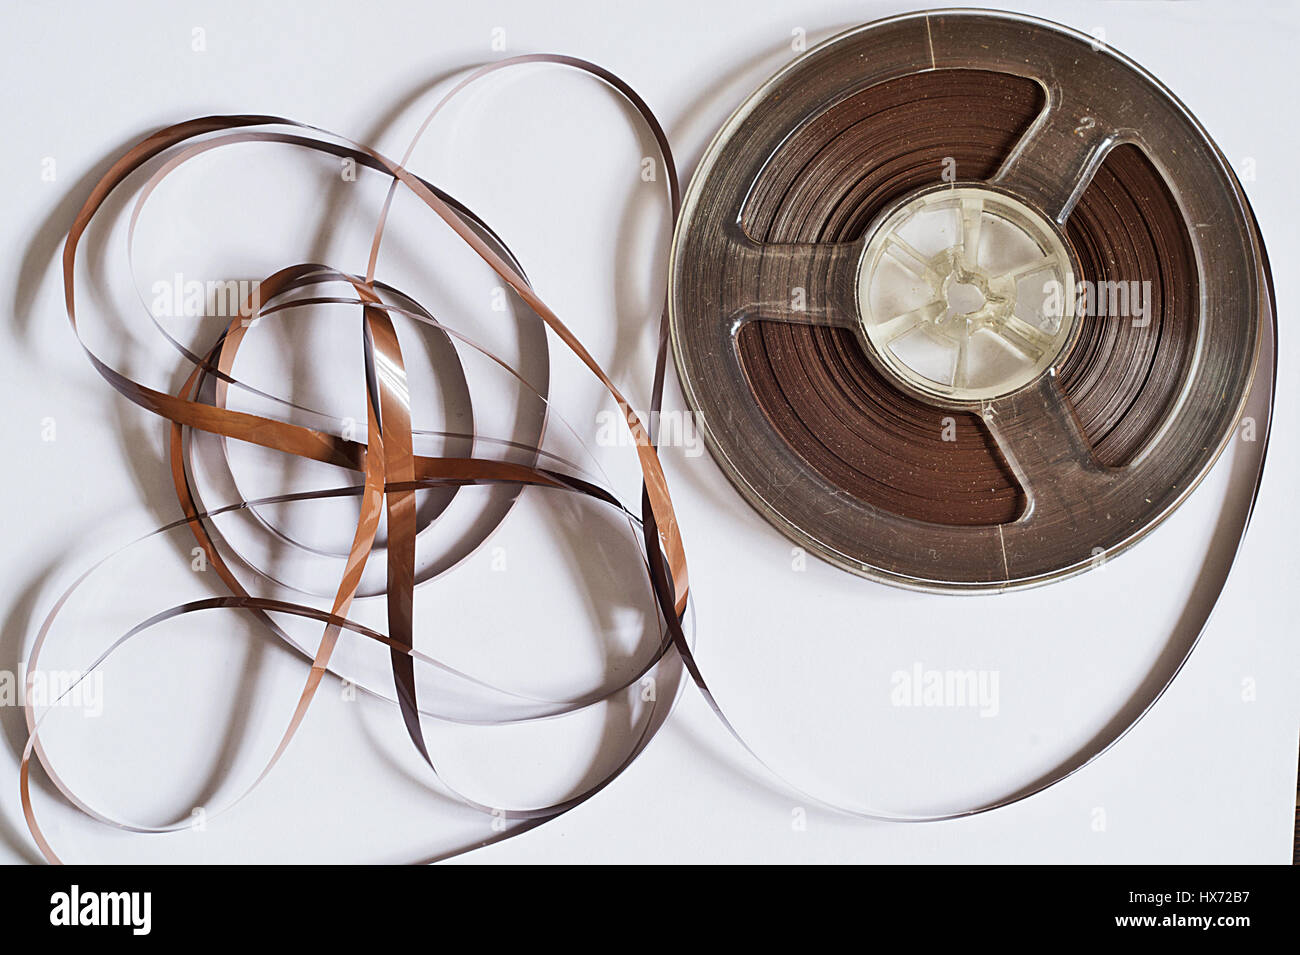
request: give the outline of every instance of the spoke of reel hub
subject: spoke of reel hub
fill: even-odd
[[[942,283],[942,278],[929,264],[929,260],[902,238],[896,234],[892,234],[886,240],[885,251],[888,255],[913,274],[937,286]]]
[[[963,199],[961,206],[961,221],[962,249],[961,258],[964,268],[973,271],[978,268],[978,246],[981,232],[984,203],[982,199],[973,197]]]
[[[1053,267],[1056,263],[1056,259],[1049,255],[1044,256],[995,276],[989,281],[994,282],[1013,281]]]
[[[1005,317],[997,319],[990,329],[1010,346],[1033,362],[1038,362],[1053,343],[1053,338],[1014,314],[1010,314]]]
[[[1109,149],[1119,138],[1119,134],[1085,109],[1074,107],[1067,98],[1050,103],[1013,149],[992,181],[1025,199],[1060,225],[1065,222],[1079,197],[1091,181]]]
[[[872,336],[877,343],[887,345],[898,339],[914,329],[926,323],[934,321],[945,312],[946,306],[942,300],[936,299],[921,306],[879,323],[873,327]]]
[[[965,388],[967,383],[967,366],[969,337],[964,335],[958,338],[958,349],[953,371],[952,388]]]
[[[736,327],[747,321],[770,321],[830,327],[853,328],[859,324],[857,301],[857,272],[863,248],[863,243],[758,243],[743,235],[733,237],[727,260],[730,266],[722,290],[724,297],[723,306]]]

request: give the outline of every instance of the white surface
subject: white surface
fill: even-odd
[[[114,394],[80,354],[63,314],[55,252],[92,174],[152,128],[206,113],[266,112],[296,118],[400,154],[431,100],[429,84],[449,71],[514,52],[558,51],[593,59],[627,78],[665,122],[685,178],[717,126],[754,87],[791,57],[792,30],[806,30],[809,45],[845,27],[920,4],[806,2],[801,7],[749,1],[731,4],[389,4],[137,3],[128,15],[89,3],[76,11],[26,3],[6,9],[3,240],[15,315],[3,327],[8,441],[0,669],[14,670],[58,587],[98,558],[179,513],[169,495],[161,423]],[[1299,702],[1292,588],[1296,579],[1296,273],[1294,158],[1299,150],[1290,95],[1300,14],[1288,4],[1028,3],[1018,8],[1095,32],[1148,68],[1180,96],[1240,168],[1276,264],[1282,368],[1269,470],[1252,529],[1214,621],[1183,674],[1145,722],[1105,758],[1055,789],[1008,809],[960,822],[915,826],[866,824],[808,809],[805,828],[793,825],[802,803],[737,748],[691,688],[646,754],[611,788],[556,823],[469,856],[470,861],[1290,861]],[[734,721],[772,762],[809,788],[898,810],[945,809],[1012,790],[1090,738],[1125,702],[1159,658],[1194,581],[1230,480],[1228,460],[1173,519],[1130,554],[1085,577],[1013,597],[939,599],[870,584],[814,562],[793,571],[789,544],[741,502],[709,459],[672,448],[664,455],[691,562],[700,659]],[[469,203],[508,240],[540,291],[633,397],[644,403],[666,240],[663,197],[638,174],[651,145],[608,91],[578,75],[540,68],[490,81],[435,127],[411,166]],[[209,779],[222,759],[246,779],[290,712],[304,667],[228,618],[196,616],[133,645],[104,672],[104,715],[50,739],[70,779],[109,810],[156,822],[234,794]],[[326,691],[281,766],[252,798],[202,831],[158,838],[110,833],[38,793],[38,813],[70,861],[410,860],[490,831],[431,791],[392,708],[343,700]],[[510,559],[505,575],[491,571],[492,546],[420,594],[427,645],[510,685],[562,691],[599,679],[609,652],[591,633],[603,624],[634,647],[644,584],[611,550],[574,569],[572,547],[606,537],[583,507],[528,500],[494,541]],[[141,237],[147,276],[202,248],[232,276],[301,261],[311,250],[360,271],[377,190],[357,189],[336,230],[316,235],[334,173],[309,159],[268,151],[194,172]],[[514,733],[430,733],[450,779],[476,795],[522,805],[561,795],[619,756],[618,712]],[[182,552],[160,543],[131,553],[87,602],[50,665],[85,666],[88,653],[194,582]],[[387,261],[402,285],[430,284],[449,324],[486,336],[488,278],[458,258],[436,283],[424,261],[438,224],[409,207],[410,233]],[[891,706],[891,675],[915,666],[998,672],[998,713]],[[22,715],[6,708],[0,774],[0,860],[34,859],[16,795]],[[553,347],[554,406],[588,441],[595,437],[599,390]],[[138,314],[128,340],[108,338],[104,354],[147,381],[170,382],[178,367]],[[628,501],[635,501],[635,466],[630,449],[599,447],[598,457]],[[113,241],[102,265],[115,302],[133,296]],[[360,392],[350,369],[344,395],[316,393],[346,414]],[[541,638],[523,639],[539,598],[552,616]],[[56,159],[57,181],[41,181],[43,158]],[[268,348],[249,368],[275,371]],[[193,28],[205,30],[206,51],[192,50]],[[490,48],[496,27],[504,28],[505,54]],[[673,383],[666,407],[683,406]]]

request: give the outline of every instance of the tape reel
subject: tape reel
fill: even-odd
[[[795,542],[841,568],[894,585],[945,592],[997,591],[1041,584],[1086,570],[1132,545],[1174,510],[1206,474],[1234,432],[1254,379],[1262,333],[1273,319],[1264,250],[1252,213],[1228,163],[1195,119],[1158,81],[1129,60],[1075,31],[1029,18],[961,11],[906,15],[851,30],[810,51],[764,84],[727,122],[707,151],[685,197],[670,264],[671,340],[683,389],[717,463],[755,508]]]

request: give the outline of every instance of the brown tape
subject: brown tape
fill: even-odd
[[[352,158],[361,166],[388,174],[393,182],[377,225],[364,278],[310,263],[285,268],[259,283],[262,316],[324,298],[283,300],[292,293],[330,283],[350,288],[354,297],[331,297],[331,301],[357,304],[363,317],[368,418],[366,443],[224,407],[235,358],[253,312],[248,301],[203,358],[183,351],[196,367],[175,396],[152,390],[112,368],[83,345],[95,369],[126,398],[170,421],[172,478],[188,525],[232,596],[193,602],[146,621],[119,639],[109,651],[166,618],[220,607],[252,610],[273,633],[284,635],[269,616],[278,612],[317,620],[325,625],[297,706],[271,758],[244,795],[271,771],[300,727],[327,669],[341,630],[348,630],[389,646],[397,701],[413,744],[436,773],[421,726],[414,663],[437,663],[414,649],[413,606],[417,489],[468,484],[507,483],[579,493],[618,507],[610,493],[582,478],[547,469],[480,458],[419,457],[414,453],[404,364],[390,310],[432,318],[415,303],[399,309],[381,298],[375,270],[391,196],[399,186],[407,188],[436,213],[497,272],[603,384],[621,410],[634,439],[645,482],[646,533],[659,574],[651,580],[684,648],[680,624],[689,597],[684,551],[664,476],[647,429],[605,372],[554,312],[537,296],[507,251],[492,242],[488,227],[450,197],[377,152],[298,123],[266,115],[198,118],[160,131],[127,152],[95,186],[70,228],[63,259],[65,296],[69,320],[76,332],[75,254],[83,234],[114,189],[152,160],[167,156],[144,187],[144,195],[188,159],[200,152],[244,142],[280,143]],[[360,513],[346,565],[330,611],[252,596],[242,585],[215,544],[206,521],[214,515],[200,510],[189,475],[189,428],[362,472],[362,485],[239,503],[239,509],[277,501],[317,499],[342,493],[360,496]],[[500,61],[469,74],[430,112],[416,140],[451,97],[489,73],[523,64],[551,63],[593,74],[626,98],[645,120],[662,151],[674,219],[681,199],[666,135],[644,102],[621,80],[594,64],[565,56],[531,55]],[[387,517],[387,634],[381,634],[346,619],[372,549],[381,516]],[[35,707],[26,708],[30,737],[21,762],[20,787],[26,821],[47,860],[61,861],[37,824],[30,788],[31,758],[35,755],[56,787],[76,806],[104,823],[138,831],[158,831],[116,822],[81,801],[54,770],[40,743]],[[568,810],[606,787],[645,745],[656,722],[651,718],[620,768],[581,794],[542,809],[499,811],[456,793],[474,808],[537,824]],[[28,675],[34,674],[50,625],[72,590],[67,591],[41,629],[29,658]],[[587,698],[550,711],[567,712],[598,701]],[[660,660],[665,643],[647,668]]]

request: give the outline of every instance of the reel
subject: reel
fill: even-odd
[[[894,585],[941,592],[993,592],[1045,583],[1084,571],[1129,548],[1171,513],[1204,477],[1235,431],[1255,375],[1263,326],[1273,321],[1264,250],[1253,215],[1228,163],[1195,119],[1159,82],[1134,63],[1076,31],[1020,16],[948,11],[905,15],[853,29],[815,48],[774,76],[739,108],[712,142],[686,194],[670,264],[671,335],[680,381],[706,442],[721,469],[756,510],[801,547],[851,572]]]

